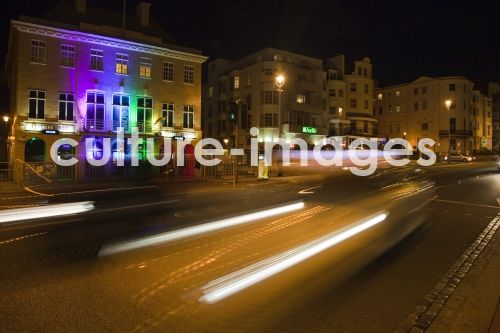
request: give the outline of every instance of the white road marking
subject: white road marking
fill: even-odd
[[[464,205],[480,207],[489,208],[500,209],[500,207],[493,206],[489,205],[478,204],[465,202],[455,201],[440,199],[434,199],[434,201],[440,202],[457,204]]]
[[[127,205],[128,206],[110,208],[98,210],[95,211],[96,213],[107,212],[123,210],[127,209],[136,208],[146,207],[164,204],[176,202],[181,201],[180,199],[175,199],[177,200],[172,200],[156,202],[148,203],[144,204],[132,205],[133,206]]]
[[[300,194],[311,194],[315,192],[310,190],[315,189],[323,186],[321,185],[318,186],[314,186],[314,187],[307,188],[298,192]]]

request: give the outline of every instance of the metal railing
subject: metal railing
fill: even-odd
[[[11,166],[8,162],[0,162],[0,183],[6,183],[13,182],[13,170]]]

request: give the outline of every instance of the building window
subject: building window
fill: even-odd
[[[336,95],[336,89],[329,89],[329,96],[335,97]]]
[[[219,101],[218,104],[218,113],[221,114],[226,114],[227,110],[227,105],[226,101]]]
[[[380,106],[378,110],[378,114],[381,115],[383,114],[383,108]]]
[[[456,84],[449,84],[449,91],[451,92],[452,91],[456,91]]]
[[[296,102],[300,104],[305,104],[306,102],[306,96],[302,94],[297,94],[296,97]]]
[[[226,120],[224,119],[220,120],[219,121],[219,128],[221,132],[225,132],[227,128],[226,125]]]
[[[367,94],[368,94],[369,90],[369,88],[368,84],[364,84],[364,93]]]
[[[336,114],[337,107],[335,106],[329,106],[329,114],[332,115]]]
[[[282,59],[282,55],[280,54],[274,54],[273,59],[275,61],[280,61],[281,63]]]
[[[117,94],[113,96],[113,119],[112,130],[115,131],[120,127],[125,131],[129,131],[129,101],[130,99],[128,95],[123,95]]]
[[[214,93],[214,89],[212,85],[210,88],[209,86],[208,92],[208,96],[209,98],[213,98]]]
[[[429,129],[429,125],[426,121],[426,123],[422,123],[421,129],[426,131],[427,130]]]
[[[428,94],[427,93],[427,87],[425,86],[421,88],[422,95]]]
[[[186,128],[190,128],[190,129],[194,128],[194,106],[190,105],[184,105],[183,120],[183,127]]]
[[[363,68],[363,73],[366,78],[368,76],[368,72],[367,68]]]
[[[350,106],[353,108],[357,108],[357,99],[351,99],[350,102]]]
[[[231,80],[232,82],[232,88],[235,89],[239,89],[240,85],[240,83],[239,76],[234,76],[234,78],[233,76]]]
[[[74,94],[68,93],[60,93],[59,96],[59,120],[73,121],[74,117],[74,112],[73,114],[74,106]]]
[[[151,66],[152,68],[151,58],[143,57],[140,58],[140,62],[139,73],[140,77],[149,78],[151,78]]]
[[[75,47],[70,45],[61,45],[61,66],[73,68],[75,65]]]
[[[31,61],[32,63],[45,64],[46,56],[46,45],[45,41],[36,40],[32,40],[31,43]]]
[[[93,70],[102,71],[103,69],[103,50],[91,49],[90,52],[90,69]]]
[[[38,119],[44,119],[45,101],[46,95],[45,91],[35,90],[29,90],[29,105],[28,116],[29,118]]]
[[[252,96],[253,95],[250,94],[246,95],[246,100],[247,110],[251,110],[252,108]]]
[[[277,114],[275,113],[265,113],[262,115],[261,122],[261,126],[264,127],[276,127],[277,125]]]
[[[364,109],[368,109],[369,107],[369,105],[368,100],[365,100],[364,103]]]
[[[351,84],[351,89],[350,87],[351,92],[356,92],[357,90],[357,86],[355,82],[354,82],[352,83]]]
[[[105,110],[104,93],[100,92],[88,91],[86,98],[86,105],[87,103],[85,125],[88,130],[97,130],[101,131],[104,130]]]
[[[167,62],[166,61],[163,65],[163,80],[166,81],[174,81],[173,76],[174,78],[174,70],[173,63]]]
[[[400,97],[400,91],[399,90],[395,92],[395,96],[398,97]]]
[[[151,97],[139,97],[137,100],[137,127],[139,132],[146,133],[152,133],[152,121],[153,105],[153,101]]]
[[[396,104],[395,110],[396,112],[400,112],[401,111],[399,103],[397,106]]]
[[[262,91],[261,94],[261,104],[278,104],[278,93],[275,91]]]
[[[116,57],[116,63],[115,72],[118,74],[128,75],[128,55],[124,54],[117,54]]]
[[[252,74],[253,73],[249,72],[247,74],[247,87],[250,87],[252,84]]]
[[[392,105],[389,105],[388,108],[388,112],[391,113],[392,113]]]
[[[377,99],[380,100],[384,99],[383,98],[383,94],[382,93],[378,93],[377,95]]]
[[[173,127],[174,111],[174,104],[172,103],[163,103],[162,106],[162,126],[165,127]]]
[[[185,65],[184,68],[184,83],[187,84],[194,84],[194,68],[193,66]]]
[[[418,95],[419,91],[418,87],[416,88],[414,88],[414,95]]]
[[[414,111],[418,111],[419,107],[419,103],[418,102],[414,102]]]

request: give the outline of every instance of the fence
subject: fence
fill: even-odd
[[[11,166],[10,166],[8,162],[0,162],[0,183],[8,183],[13,181],[13,171]]]

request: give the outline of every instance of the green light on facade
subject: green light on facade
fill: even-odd
[[[309,127],[303,126],[302,129],[302,133],[311,134],[316,134],[318,130],[316,129],[318,128],[313,127]]]

